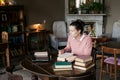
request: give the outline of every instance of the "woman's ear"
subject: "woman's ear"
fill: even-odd
[[[81,30],[78,30],[79,33],[81,33]]]

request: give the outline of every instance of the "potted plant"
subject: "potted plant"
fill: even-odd
[[[95,13],[101,13],[99,12],[103,11],[103,4],[99,2],[91,2],[91,10]]]
[[[80,6],[81,13],[86,14],[88,14],[91,8],[91,4],[89,3],[82,3]]]
[[[99,2],[90,2],[88,3],[82,3],[80,6],[81,13],[101,13],[99,12],[103,11],[103,4]]]

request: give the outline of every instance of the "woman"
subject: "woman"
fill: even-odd
[[[80,20],[75,20],[77,21],[72,22],[69,27],[69,35],[67,45],[64,49],[60,50],[59,49],[59,54],[63,54],[62,53],[71,51],[73,54],[77,56],[82,55],[91,55],[92,45],[92,40],[90,36],[83,33],[84,28],[85,24],[84,22]]]

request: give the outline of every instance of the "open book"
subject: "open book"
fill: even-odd
[[[58,54],[57,61],[70,61],[70,59],[74,59],[77,57],[72,54],[74,53],[69,53],[67,52],[59,55]],[[71,61],[72,61],[73,60],[71,60]]]

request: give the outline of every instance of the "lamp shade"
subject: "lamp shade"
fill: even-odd
[[[32,31],[36,31],[45,30],[44,24],[33,24],[29,26],[29,30]]]

